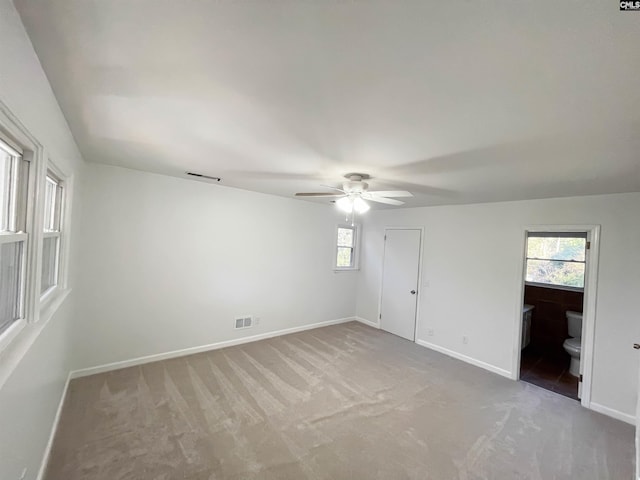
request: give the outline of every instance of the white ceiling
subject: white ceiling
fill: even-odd
[[[635,191],[640,191],[640,14],[618,11],[617,2],[598,0],[375,1],[371,0],[15,0],[21,16],[85,159],[182,177],[186,170],[223,177],[222,184],[289,197],[298,191],[323,191],[319,184],[339,184],[342,174],[354,171],[372,174],[371,189],[408,189],[416,195],[407,206],[465,203]]]

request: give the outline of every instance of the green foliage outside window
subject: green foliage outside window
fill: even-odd
[[[339,227],[337,235],[337,250],[336,267],[343,268],[353,266],[354,238],[354,229],[350,228],[345,228]]]
[[[573,287],[584,288],[586,251],[586,238],[548,237],[537,237],[533,236],[528,238],[527,253],[527,262],[526,281],[530,282]]]

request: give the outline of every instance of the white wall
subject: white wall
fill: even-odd
[[[356,308],[360,317],[376,320],[382,257],[382,230],[384,225],[413,225],[426,227],[423,276],[430,286],[422,291],[417,338],[425,339],[425,328],[435,329],[430,341],[508,371],[515,325],[513,314],[519,301],[518,271],[522,252],[522,230],[526,224],[602,224],[601,255],[596,337],[593,401],[624,413],[633,413],[637,382],[637,357],[630,344],[640,338],[636,298],[640,287],[639,260],[640,228],[637,218],[640,194],[370,212],[365,230],[361,274],[332,272],[334,225],[342,218],[325,206],[96,164],[85,167],[11,0],[0,1],[0,98],[47,150],[53,160],[74,176],[77,189],[73,205],[74,220],[70,286],[75,289],[47,323],[27,327],[14,348],[0,357],[0,407],[0,479],[17,479],[26,466],[28,480],[36,477],[68,371],[81,368],[354,315]],[[231,324],[238,313],[261,316],[261,325],[246,331],[234,331]],[[469,345],[461,345],[462,332],[470,337]]]
[[[74,365],[73,349],[70,343],[70,324],[73,313],[73,292],[48,321],[28,325],[10,347],[0,354],[0,478],[10,480],[20,478],[23,468],[27,467],[27,480],[36,478],[68,372]],[[78,179],[83,162],[43,71],[11,0],[0,0],[0,99],[44,147],[49,156],[62,168]],[[75,272],[72,267],[70,282],[72,288],[75,284]],[[71,211],[77,213],[80,205],[76,200]]]
[[[82,366],[88,367],[325,321],[354,316],[357,272],[334,273],[332,269],[335,227],[342,217],[328,206],[229,188],[217,185],[102,165],[89,165],[85,184],[81,257],[82,282],[79,309],[78,340],[82,353]],[[234,318],[239,315],[255,315],[261,318],[259,326],[245,330],[234,330]]]
[[[640,193],[472,205],[373,211],[366,219],[356,315],[377,322],[383,248],[383,231],[385,226],[425,226],[424,252],[422,271],[423,286],[420,299],[416,338],[488,364],[507,373],[511,373],[517,310],[521,297],[520,271],[523,257],[524,230],[527,226],[549,224],[601,224],[600,268],[597,300],[592,402],[629,415],[634,415],[638,374],[638,355],[631,344],[640,339],[638,296],[640,289]],[[467,346],[462,343],[462,335],[470,337]],[[427,336],[427,329],[434,329],[434,336]]]

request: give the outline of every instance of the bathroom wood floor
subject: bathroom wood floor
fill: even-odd
[[[570,356],[536,349],[530,346],[522,350],[520,377],[522,381],[536,385],[543,388],[573,399],[578,401],[578,379],[569,373]]]

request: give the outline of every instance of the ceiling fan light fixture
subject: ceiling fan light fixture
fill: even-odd
[[[367,212],[370,208],[369,204],[359,196],[353,200],[353,208],[357,213],[361,214]]]
[[[354,204],[351,198],[347,196],[345,196],[336,201],[336,205],[339,209],[348,214],[352,212],[354,208]]]
[[[358,195],[354,196],[346,196],[336,201],[336,205],[339,209],[348,214],[354,212],[360,214],[367,212],[370,208],[369,204]]]
[[[410,197],[414,196],[410,192],[398,190],[390,191],[368,191],[369,184],[363,180],[371,178],[368,174],[355,173],[351,173],[344,176],[349,180],[342,183],[342,188],[335,187],[330,185],[324,185],[322,186],[341,193],[315,192],[300,192],[295,194],[296,197],[339,197],[337,201],[332,201],[340,210],[350,216],[353,222],[355,214],[363,214],[370,210],[370,202],[380,203],[388,205],[399,206],[404,205],[405,202],[389,197]]]

